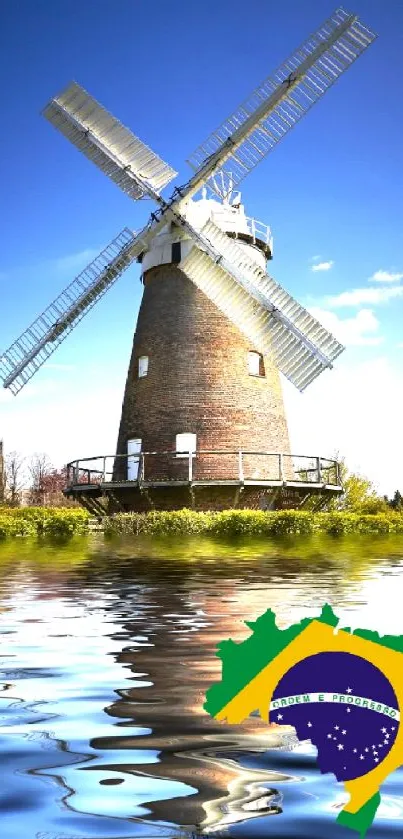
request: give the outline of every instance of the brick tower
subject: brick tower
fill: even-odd
[[[251,453],[290,452],[289,442],[279,372],[270,355],[261,355],[257,349],[217,307],[177,266],[193,245],[178,229],[171,225],[158,234],[142,262],[143,296],[138,318],[124,396],[117,451],[121,455],[140,451],[160,454],[145,456],[146,480],[176,481],[187,466],[177,453],[182,449],[200,451],[193,463],[193,478],[221,481],[238,478],[238,450],[248,452],[245,463],[249,475],[261,479],[273,478],[278,465],[269,458],[256,457]],[[204,197],[200,200],[190,202],[186,213],[199,229],[209,218],[232,238],[264,269],[271,254],[272,243],[269,229],[246,217],[239,195],[231,205]],[[183,506],[180,492],[170,486],[169,492],[159,493],[163,506]],[[221,489],[202,502],[225,507],[225,494]],[[122,480],[127,479],[127,461],[124,456],[115,468]]]

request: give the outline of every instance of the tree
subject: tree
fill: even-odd
[[[322,509],[329,510],[342,510],[348,512],[359,512],[365,514],[374,514],[388,511],[389,507],[387,500],[383,497],[379,496],[372,481],[365,477],[356,473],[350,472],[344,458],[337,454],[333,457],[339,462],[339,477],[344,490],[342,494],[333,498],[329,499]]]
[[[61,469],[55,469],[46,453],[37,454],[32,457],[29,466],[29,470],[31,477],[30,497],[29,500],[32,505],[39,506],[77,506],[76,502],[65,498],[63,491],[67,484],[67,471],[65,467]]]
[[[58,470],[54,468],[46,475],[44,476],[43,481],[44,503],[48,506],[77,506],[76,502],[66,499],[63,494],[63,490],[67,484],[67,470],[65,466],[62,469]]]
[[[3,451],[3,442],[4,441],[0,440],[0,504],[3,504],[5,499],[5,484],[6,480],[5,473],[5,467]]]
[[[45,504],[46,485],[48,477],[53,472],[53,467],[47,454],[43,453],[35,453],[31,459],[28,468],[31,477],[30,496],[30,503],[36,506],[40,506]]]
[[[395,510],[402,511],[403,509],[403,498],[399,490],[396,490],[393,497],[390,501],[389,504],[391,508]]]
[[[24,485],[23,474],[25,459],[17,451],[12,451],[5,457],[5,500],[12,506],[19,506],[21,502],[21,493]]]
[[[356,473],[350,473],[343,457],[340,462],[340,472],[344,490],[343,494],[339,499],[339,503],[338,508],[346,511],[373,514],[387,511],[388,506],[384,499],[379,496],[372,481],[365,477]]]

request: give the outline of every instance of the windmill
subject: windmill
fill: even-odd
[[[74,81],[45,107],[44,116],[91,161],[133,199],[153,198],[156,208],[140,233],[124,228],[0,357],[3,385],[16,395],[134,260],[141,263],[144,288],[126,385],[116,455],[70,464],[69,491],[85,503],[104,494],[122,508],[186,506],[216,507],[260,504],[264,493],[273,505],[279,492],[283,504],[288,490],[295,490],[301,502],[313,491],[341,491],[335,463],[318,458],[296,458],[291,455],[279,375],[280,370],[301,392],[344,351],[340,343],[265,271],[274,247],[269,227],[246,216],[237,187],[242,180],[277,144],[376,37],[357,17],[340,8],[335,12],[197,148],[188,161],[194,173],[185,185],[176,187],[168,199],[160,194],[177,173]]]

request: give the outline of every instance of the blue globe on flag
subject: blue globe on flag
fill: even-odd
[[[321,772],[333,772],[339,781],[348,781],[365,775],[383,761],[392,748],[397,735],[400,717],[398,704],[394,690],[385,675],[370,662],[356,655],[342,652],[323,652],[304,659],[290,669],[279,682],[273,694],[270,706],[270,721],[283,725],[295,726],[299,740],[309,739],[318,748],[318,764]]]

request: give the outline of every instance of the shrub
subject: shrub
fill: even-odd
[[[0,539],[10,536],[34,536],[37,532],[35,525],[28,519],[19,519],[8,515],[4,515],[2,510],[0,513]]]
[[[141,534],[158,535],[179,534],[188,535],[200,533],[228,537],[243,535],[264,535],[271,536],[294,535],[309,535],[319,532],[335,535],[366,533],[403,533],[403,514],[393,512],[373,514],[364,514],[344,511],[324,512],[314,512],[295,510],[265,511],[245,510],[228,510],[220,512],[197,512],[185,509],[178,511],[152,511],[148,513],[121,513],[104,520],[105,532],[109,534]]]
[[[376,534],[403,533],[403,512],[388,509],[388,511],[374,514],[344,511],[318,512],[295,510],[264,511],[256,510],[227,510],[220,512],[198,512],[187,509],[175,511],[151,511],[147,513],[120,513],[104,519],[105,534],[176,536],[183,535],[208,534],[221,537],[264,536],[310,535],[319,532],[335,536],[349,534]],[[0,539],[10,536],[28,536],[43,535],[64,537],[87,531],[89,515],[84,509],[35,507],[17,508],[4,508],[0,509]]]
[[[9,536],[26,536],[46,534],[54,536],[59,535],[63,536],[86,531],[88,522],[89,514],[83,509],[55,508],[37,507],[9,508],[3,507],[0,511],[0,539]]]

